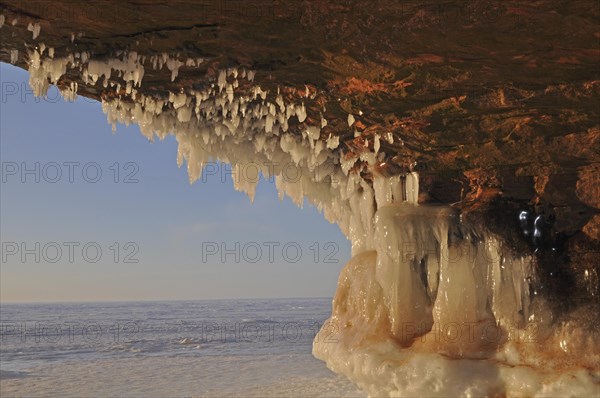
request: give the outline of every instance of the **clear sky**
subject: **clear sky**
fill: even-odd
[[[339,272],[350,256],[350,245],[336,226],[328,223],[316,209],[307,204],[300,210],[288,199],[278,201],[274,183],[261,180],[253,205],[245,195],[234,190],[226,168],[220,168],[193,185],[189,184],[185,166],[179,169],[176,163],[177,144],[173,137],[152,143],[142,136],[136,126],[118,126],[116,134],[112,133],[99,103],[80,97],[74,104],[63,101],[52,87],[46,100],[34,98],[27,83],[27,72],[6,64],[0,64],[0,147],[2,178],[0,189],[0,236],[2,243],[2,257],[0,265],[0,298],[2,302],[25,301],[84,301],[296,297],[330,297],[334,293]]]

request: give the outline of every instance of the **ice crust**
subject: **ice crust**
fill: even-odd
[[[84,84],[114,88],[115,94],[102,100],[102,107],[111,125],[135,123],[149,140],[173,134],[178,142],[177,165],[186,164],[190,182],[196,181],[209,161],[219,161],[232,165],[234,188],[247,194],[253,200],[259,177],[247,174],[250,165],[265,177],[274,177],[280,198],[287,195],[300,207],[306,199],[322,211],[326,219],[337,224],[352,244],[353,258],[341,273],[330,321],[316,337],[312,352],[334,371],[346,375],[372,396],[440,396],[513,395],[518,396],[589,395],[598,389],[600,376],[596,341],[585,334],[568,332],[571,325],[563,324],[551,331],[552,316],[542,299],[531,292],[532,258],[513,254],[499,238],[476,226],[463,225],[458,214],[448,207],[418,206],[419,178],[415,172],[392,176],[379,175],[376,166],[382,139],[393,144],[392,134],[376,135],[360,154],[341,151],[339,136],[321,134],[328,122],[320,115],[311,115],[302,99],[292,102],[253,83],[256,71],[233,68],[219,70],[214,84],[203,89],[183,89],[161,98],[138,93],[147,67],[171,70],[171,80],[176,80],[181,66],[198,67],[204,60],[180,60],[164,54],[147,58],[133,52],[122,52],[117,58],[97,59],[85,52],[55,58],[53,49],[42,45],[29,53],[30,84],[36,95],[45,95],[50,84],[57,84],[68,70],[78,71]],[[75,100],[78,88],[75,82],[63,86],[61,92],[66,100]],[[301,134],[289,132],[290,119],[300,124]],[[359,172],[367,168],[373,178],[369,182]],[[355,125],[354,115],[348,114],[348,129]],[[528,334],[533,324],[540,332],[532,337]],[[242,83],[253,88],[242,92],[238,89]],[[489,338],[493,331],[501,337]]]

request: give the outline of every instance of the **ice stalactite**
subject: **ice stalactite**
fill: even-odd
[[[18,62],[19,51],[16,49],[12,49],[10,53],[10,60],[11,64],[16,64],[17,60]]]
[[[32,24],[34,23],[30,23],[27,28],[28,31],[32,32],[32,39],[35,40],[39,36],[41,29],[40,24],[38,23]]]
[[[52,48],[44,58],[44,48],[29,54],[30,83],[36,95],[44,95],[50,83],[55,84],[69,71],[78,73],[86,85],[101,85],[112,94],[103,97],[102,107],[110,123],[137,124],[148,140],[173,134],[178,142],[178,165],[186,163],[190,182],[199,179],[207,162],[218,161],[232,165],[234,188],[253,199],[259,174],[274,178],[280,197],[287,195],[300,207],[306,199],[317,207],[330,222],[335,222],[352,243],[352,259],[341,272],[331,317],[314,340],[313,352],[334,371],[346,375],[372,396],[537,395],[585,395],[597,388],[600,377],[597,337],[583,332],[573,324],[563,323],[551,329],[552,315],[542,297],[532,290],[535,280],[532,258],[514,253],[482,225],[469,225],[452,207],[419,206],[419,174],[412,172],[389,176],[378,173],[376,165],[382,138],[390,144],[395,140],[391,134],[374,135],[361,153],[344,152],[338,135],[322,133],[328,122],[320,115],[309,115],[309,89],[297,100],[284,99],[279,91],[271,93],[254,83],[256,71],[233,68],[218,70],[213,84],[152,96],[140,93],[146,67],[159,70],[166,66],[175,81],[182,66],[199,66],[203,59],[181,61],[164,54],[146,58],[134,52],[123,52],[112,58],[96,59],[85,51],[55,58]],[[73,82],[60,91],[66,99],[74,100],[79,86]],[[347,121],[349,133],[357,119],[350,113]],[[291,121],[297,130],[290,131]]]

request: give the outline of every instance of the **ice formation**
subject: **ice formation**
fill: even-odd
[[[12,49],[10,53],[11,60],[10,58],[11,65],[12,64],[16,64],[17,60],[18,62],[19,51],[16,49]]]
[[[96,60],[85,52],[71,54],[65,57],[45,57],[36,49],[29,54],[30,84],[36,95],[44,95],[51,83],[56,84],[68,69],[78,70],[84,83],[94,85],[101,83],[105,88],[116,84],[111,79],[114,73],[125,82],[127,98],[105,99],[102,105],[110,123],[136,123],[148,139],[174,134],[179,144],[178,163],[186,162],[191,183],[199,178],[206,163],[214,159],[231,164],[235,171],[248,164],[257,164],[265,177],[274,177],[281,196],[287,195],[300,206],[306,197],[321,210],[329,221],[338,223],[357,251],[372,240],[372,229],[370,217],[360,216],[360,208],[374,207],[375,195],[369,183],[349,169],[359,161],[355,155],[341,161],[339,152],[333,150],[339,147],[339,137],[321,138],[321,125],[305,125],[301,137],[290,133],[288,122],[293,117],[301,124],[307,120],[307,110],[304,103],[286,103],[280,95],[267,92],[257,85],[248,93],[240,95],[236,93],[240,78],[249,83],[254,80],[255,72],[233,68],[219,71],[216,86],[198,90],[192,89],[170,94],[167,98],[155,98],[137,93],[136,87],[140,87],[144,74],[143,57],[134,52],[122,53],[119,58]],[[415,201],[416,173],[405,177],[395,176],[385,184],[399,186],[406,183],[408,190],[404,200]],[[165,65],[177,76],[176,72],[183,63],[163,55],[149,60],[153,68],[160,69]],[[252,198],[258,181],[238,178],[233,181],[236,189],[245,192]],[[66,99],[74,100],[77,86],[72,85],[60,91]],[[367,157],[363,159],[366,168],[375,164],[375,156]],[[339,167],[340,163],[349,167]]]
[[[462,223],[458,214],[451,208],[417,206],[393,202],[379,207],[374,219],[374,248],[354,256],[341,273],[333,305],[332,317],[326,322],[313,344],[313,355],[325,361],[332,370],[346,375],[372,396],[587,396],[598,390],[599,376],[598,336],[584,332],[568,322],[550,327],[552,316],[543,298],[530,290],[533,274],[531,258],[517,256],[502,246],[502,241],[490,233]]]
[[[41,28],[39,23],[32,24],[34,23],[29,23],[27,30],[32,32],[33,37],[31,38],[34,40],[39,36]]]
[[[114,89],[114,95],[105,96],[101,105],[110,123],[137,124],[148,140],[173,134],[178,142],[178,165],[186,164],[191,183],[200,177],[206,162],[217,160],[232,165],[234,188],[253,198],[258,180],[243,175],[248,165],[252,165],[266,177],[274,177],[280,197],[287,195],[300,207],[306,198],[320,209],[328,221],[336,223],[351,242],[353,258],[343,269],[333,304],[332,317],[315,338],[313,352],[333,370],[346,375],[372,396],[585,395],[599,387],[598,341],[567,323],[549,328],[552,318],[543,298],[532,291],[532,258],[515,255],[498,238],[480,226],[464,224],[459,214],[449,207],[418,206],[419,176],[413,172],[388,177],[377,172],[377,156],[383,141],[393,143],[394,137],[388,132],[368,138],[363,153],[343,153],[339,136],[322,134],[328,122],[320,115],[310,114],[305,102],[309,89],[295,102],[254,84],[255,71],[233,68],[219,70],[214,83],[203,88],[185,88],[161,97],[139,93],[146,67],[161,69],[166,66],[175,81],[181,66],[199,66],[204,60],[181,60],[162,54],[146,58],[134,52],[124,52],[113,58],[97,59],[84,52],[56,58],[51,47],[46,58],[42,49],[29,52],[30,83],[36,95],[44,95],[50,83],[57,84],[68,70],[79,71],[83,83]],[[64,84],[61,92],[67,100],[75,99],[77,83]],[[348,115],[349,130],[356,123],[353,114]],[[289,131],[292,118],[300,133]],[[363,170],[369,170],[372,180],[364,179]]]

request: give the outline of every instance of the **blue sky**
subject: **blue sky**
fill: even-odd
[[[0,64],[0,146],[2,181],[0,191],[0,231],[2,246],[0,269],[0,298],[3,302],[22,301],[78,301],[298,297],[330,297],[334,293],[339,272],[349,258],[350,246],[337,227],[328,223],[310,204],[299,210],[288,198],[280,203],[273,183],[263,180],[259,185],[253,205],[244,194],[235,191],[229,176],[213,175],[190,186],[185,166],[180,169],[176,164],[177,145],[173,137],[152,143],[142,136],[136,126],[118,126],[114,135],[98,103],[80,97],[75,103],[64,102],[53,87],[46,100],[34,98],[29,89],[27,72],[6,64]],[[221,258],[222,246],[233,251]],[[137,263],[125,262],[126,255]]]

